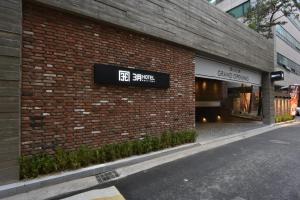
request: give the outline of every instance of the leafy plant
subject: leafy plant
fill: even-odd
[[[166,148],[171,147],[171,140],[172,136],[170,132],[166,132],[162,134],[161,139],[161,148],[164,148],[162,149]]]
[[[123,158],[127,157],[131,155],[133,155],[132,144],[131,142],[127,142],[123,143],[119,145],[120,149],[120,154],[121,158]]]
[[[294,119],[294,116],[287,114],[285,115],[279,115],[275,117],[275,122],[277,123],[289,121]]]
[[[78,156],[76,151],[70,151],[72,152],[68,152],[68,160],[67,158],[68,162],[68,169],[76,169],[80,167],[80,163],[78,161]]]
[[[152,150],[155,151],[162,149],[161,148],[160,143],[160,139],[156,137],[153,137],[151,141]]]
[[[107,144],[97,149],[93,149],[86,146],[82,146],[76,150],[66,151],[61,148],[56,149],[55,154],[51,155],[43,154],[31,156],[23,156],[19,159],[20,165],[20,179],[29,178],[34,178],[43,174],[47,174],[69,169],[75,169],[93,164],[97,164],[112,161],[134,155],[138,155],[147,153],[165,148],[172,147],[186,143],[196,141],[196,133],[193,129],[192,131],[187,131],[175,133],[168,132],[164,133],[159,137],[153,137],[147,136],[139,140],[129,141],[117,144]]]
[[[57,169],[62,170],[64,170],[68,168],[68,155],[62,148],[58,148],[56,151],[55,156],[57,167]]]
[[[284,15],[286,17],[300,18],[299,17],[300,4],[298,0],[257,0],[254,6],[251,7],[245,17],[245,21],[248,25],[248,26],[267,38],[273,38],[273,33],[272,28],[277,25],[282,25],[286,23],[283,19]]]

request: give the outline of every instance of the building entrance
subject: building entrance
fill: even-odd
[[[261,102],[260,87],[248,84],[230,82],[210,79],[202,78],[196,78],[195,82],[196,112],[196,121],[201,123],[212,122],[232,122],[236,121],[257,120],[261,120]]]
[[[222,63],[216,61],[198,57],[196,60],[196,67],[195,72],[196,76],[195,83],[195,90],[196,122],[204,123],[209,122],[228,122],[252,120],[261,120],[262,111],[261,94],[261,73],[257,71],[254,71],[243,68]]]

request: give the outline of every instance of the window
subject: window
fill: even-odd
[[[298,18],[296,16],[292,15],[293,16],[289,16],[288,18],[296,28],[300,31],[300,22]]]
[[[279,53],[277,53],[277,61],[278,65],[279,65],[283,67],[289,71],[290,71],[298,75],[300,75],[300,65],[286,57]]]
[[[281,39],[287,44],[291,47],[298,51],[300,54],[300,42],[298,41],[288,32],[280,25],[277,25],[276,28],[276,35]]]
[[[233,16],[233,17],[238,18],[242,17],[246,15],[250,7],[250,1],[248,1],[244,3],[226,12],[228,13]]]

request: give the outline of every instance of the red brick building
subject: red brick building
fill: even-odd
[[[141,138],[146,135],[158,135],[166,131],[181,131],[195,128],[196,105],[212,105],[205,102],[196,102],[195,92],[197,79],[209,78],[203,72],[211,73],[209,65],[216,69],[221,68],[223,78],[214,76],[209,79],[217,79],[216,84],[222,82],[231,73],[236,73],[234,78],[252,80],[250,76],[258,77],[256,86],[262,94],[263,119],[265,123],[273,123],[274,119],[273,85],[268,74],[274,69],[274,54],[269,50],[273,48],[273,44],[205,1],[193,0],[152,1],[148,0],[138,1],[90,0],[80,1],[76,0],[64,1],[40,0],[15,0],[0,2],[0,9],[3,14],[0,20],[0,144],[0,185],[18,180],[19,176],[19,166],[18,161],[21,155],[33,155],[41,153],[52,154],[57,147],[71,150],[83,145],[97,147],[106,144]],[[138,87],[127,84],[102,84],[96,81],[95,70],[96,64],[113,66],[131,71],[138,70],[167,76],[168,87]],[[206,88],[215,88],[215,92],[223,92],[209,84]],[[219,100],[213,105],[222,105]],[[110,77],[105,77],[110,81]]]
[[[25,4],[23,10],[22,86],[22,112],[21,149],[22,155],[30,155],[46,151],[50,153],[57,147],[72,149],[84,144],[92,147],[124,140],[138,138],[142,135],[156,135],[168,130],[177,131],[194,128],[194,67],[193,60],[196,54],[193,50],[169,43],[147,36],[99,22],[95,22],[88,19],[68,14],[42,6],[31,4]],[[165,89],[113,86],[100,85],[94,83],[93,67],[95,63],[108,64],[167,73],[170,74],[170,88]]]

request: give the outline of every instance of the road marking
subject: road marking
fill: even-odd
[[[115,186],[114,186],[102,189],[91,190],[86,192],[85,192],[69,197],[62,199],[65,200],[83,200],[81,199],[88,200],[125,200],[125,199]]]
[[[272,143],[277,144],[283,144],[288,145],[291,143],[279,140],[268,140]]]

